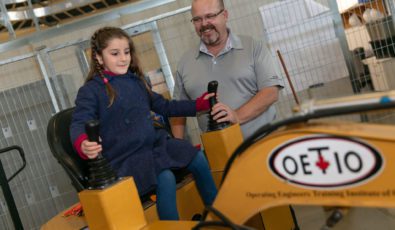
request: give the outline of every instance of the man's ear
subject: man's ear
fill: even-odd
[[[226,10],[225,8],[223,13],[226,20],[228,20],[228,16],[229,16],[227,9]]]
[[[95,55],[95,56],[100,65],[103,65],[103,61],[102,57],[98,54]]]

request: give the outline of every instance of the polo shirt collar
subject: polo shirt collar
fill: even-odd
[[[218,56],[219,56],[228,52],[232,49],[243,49],[243,47],[240,38],[236,35],[232,33],[231,32],[229,28],[228,30],[228,35],[229,35],[227,39],[226,45],[222,51],[220,52]],[[212,56],[214,55],[210,54],[208,50],[206,45],[201,41],[200,40],[199,48],[196,53],[195,58],[197,59],[202,53]]]

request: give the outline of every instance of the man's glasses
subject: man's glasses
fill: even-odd
[[[202,17],[200,16],[193,17],[191,20],[191,22],[195,24],[199,24],[203,22],[203,19],[208,20],[206,21],[212,20],[214,19],[224,11],[224,9],[221,9],[219,12],[215,13],[208,14]]]

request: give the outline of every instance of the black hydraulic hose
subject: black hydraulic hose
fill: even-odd
[[[203,219],[205,219],[207,215],[208,212],[211,212],[221,220],[217,221],[204,221],[200,222],[195,226],[191,229],[193,230],[197,230],[202,228],[210,226],[212,227],[216,226],[220,226],[229,228],[233,230],[252,230],[252,228],[246,226],[238,225],[234,223],[228,218],[218,210],[212,206],[208,205],[205,208],[205,214]]]

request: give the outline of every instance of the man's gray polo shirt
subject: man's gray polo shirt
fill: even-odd
[[[283,87],[283,82],[280,77],[278,69],[267,47],[261,42],[245,36],[238,36],[230,34],[227,44],[223,51],[216,58],[205,52],[205,50],[199,47],[188,51],[183,55],[178,65],[176,76],[176,82],[174,92],[174,99],[195,99],[203,93],[207,91],[207,83],[213,80],[217,80],[219,84],[218,88],[219,100],[230,107],[235,110],[255,96],[260,89],[271,86],[278,86]],[[273,105],[269,109],[256,118],[246,123],[241,126],[245,138],[249,136],[260,127],[272,121],[275,117],[276,112]],[[207,114],[198,115],[198,122],[200,127],[204,132],[207,128]]]

